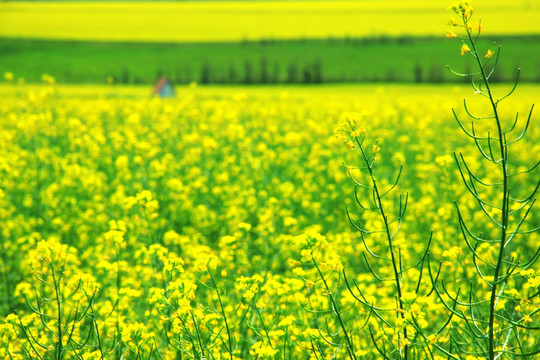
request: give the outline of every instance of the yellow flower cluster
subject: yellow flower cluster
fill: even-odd
[[[259,285],[265,281],[260,275],[256,274],[251,277],[247,277],[243,276],[237,279],[236,289],[240,291],[247,302],[250,302],[259,291]]]
[[[302,262],[309,262],[314,257],[314,253],[326,247],[328,243],[326,237],[316,232],[312,231],[295,237],[293,241],[295,245],[301,248]]]
[[[458,1],[460,2],[455,2],[450,5],[448,9],[451,9],[457,14],[461,16],[465,19],[469,19],[472,14],[473,14],[474,10],[472,6],[466,1]]]

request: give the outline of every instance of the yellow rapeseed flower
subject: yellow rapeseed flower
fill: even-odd
[[[356,129],[350,132],[352,137],[357,137],[361,135],[366,133],[366,130],[364,126],[361,126]]]
[[[362,357],[368,353],[367,351],[359,349],[359,351],[358,349],[355,353],[356,357]]]
[[[288,326],[292,324],[296,319],[296,317],[292,315],[288,315],[280,322],[279,322],[278,326]]]
[[[263,342],[259,341],[252,346],[252,349],[256,355],[256,357],[265,359],[266,358],[270,359],[274,357],[274,355],[278,352],[275,348],[274,350],[270,345],[263,344]]]
[[[540,287],[540,277],[536,277],[532,278],[529,278],[527,281],[527,283],[530,287],[535,288]]]
[[[448,30],[446,36],[446,37],[451,38],[456,38],[457,36],[457,34],[455,32]]]
[[[485,56],[485,58],[489,58],[488,59],[492,57],[493,56],[493,52],[491,50],[487,50],[487,52]]]
[[[466,53],[470,52],[470,48],[465,44],[462,44],[461,49],[461,55],[465,55]]]
[[[241,222],[238,224],[238,228],[241,229],[242,229],[249,232],[251,230],[252,226],[251,224],[245,222]]]
[[[301,259],[302,262],[308,262],[312,260],[313,256],[311,249],[303,249],[302,251],[301,249],[301,254],[302,258]]]
[[[411,343],[409,339],[403,339],[403,341],[401,343],[401,347],[404,348],[407,346],[411,345]]]
[[[102,355],[100,351],[93,351],[93,352],[85,354],[82,355],[83,360],[98,360],[102,358]]]

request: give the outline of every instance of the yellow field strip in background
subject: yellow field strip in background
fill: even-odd
[[[456,98],[455,107],[462,103],[463,98],[470,97],[476,97],[469,84],[399,84],[382,83],[378,84],[338,84],[310,86],[300,85],[270,86],[248,86],[226,85],[194,86],[187,85],[174,87],[178,97],[170,99],[154,99],[167,103],[181,101],[187,97],[233,97],[237,95],[261,98],[272,98],[281,97],[288,98],[309,99],[323,103],[326,100],[337,101],[362,102],[368,104],[376,99],[386,96],[395,100],[402,100],[423,103],[435,103],[445,101],[450,97]],[[56,94],[73,98],[102,98],[106,99],[119,98],[125,98],[142,99],[151,97],[152,88],[146,85],[90,85],[56,84],[54,87]],[[9,98],[15,96],[24,96],[29,93],[38,94],[51,88],[41,84],[26,84],[20,85],[0,83],[0,98]],[[512,101],[516,103],[523,103],[527,105],[538,100],[540,96],[540,85],[534,84],[519,84],[515,91],[518,96]],[[507,93],[511,85],[505,84],[492,85],[493,92],[497,97]],[[0,104],[0,110],[8,104]],[[479,104],[471,103],[472,108]],[[522,111],[529,111],[528,107]]]
[[[445,33],[446,24],[451,14],[447,7],[451,0],[418,0],[406,1],[384,0],[366,0],[362,1],[305,1],[159,2],[54,2],[36,3],[16,2],[0,3],[0,37],[112,41],[135,41],[196,42],[308,38],[414,35],[440,35]],[[483,31],[492,34],[540,34],[540,2],[531,0],[478,0],[472,2],[483,18]]]

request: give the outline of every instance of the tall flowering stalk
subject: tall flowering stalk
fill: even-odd
[[[519,115],[508,125],[501,116],[500,103],[513,93],[518,83],[519,68],[514,85],[508,93],[499,98],[495,96],[490,81],[498,64],[500,48],[495,52],[490,49],[481,51],[478,42],[482,29],[481,22],[473,24],[473,8],[466,2],[458,2],[450,6],[459,19],[451,19],[449,25],[462,29],[460,52],[462,56],[473,56],[477,71],[469,74],[454,74],[470,78],[475,93],[486,99],[491,113],[481,116],[473,115],[465,100],[463,109],[471,120],[469,128],[461,119],[453,108],[453,114],[463,132],[474,141],[480,156],[487,162],[484,175],[472,166],[469,159],[461,153],[454,153],[461,180],[479,208],[477,213],[483,214],[483,222],[466,220],[466,207],[455,202],[459,227],[472,259],[477,277],[452,292],[443,280],[440,286],[434,288],[454,319],[451,332],[451,346],[444,350],[451,358],[460,359],[464,355],[492,360],[500,358],[529,357],[540,352],[538,332],[538,323],[532,321],[532,315],[540,311],[538,304],[538,293],[528,292],[522,276],[528,273],[540,255],[540,246],[527,259],[520,257],[519,239],[521,235],[533,233],[539,229],[525,229],[524,225],[534,206],[540,180],[526,196],[519,197],[516,190],[523,182],[519,175],[533,174],[540,161],[524,171],[512,165],[510,153],[511,146],[522,139],[530,125],[534,104],[530,109],[525,124],[520,132],[514,136]],[[447,36],[451,38],[459,37],[455,32],[449,31]]]
[[[385,359],[409,359],[430,355],[431,351],[424,346],[427,337],[425,328],[427,324],[424,319],[425,314],[418,300],[428,294],[421,284],[424,265],[431,242],[430,237],[423,253],[415,264],[407,264],[411,258],[410,245],[400,240],[398,233],[402,226],[408,203],[408,193],[396,195],[394,200],[390,199],[397,187],[404,167],[400,166],[394,181],[388,184],[376,170],[376,162],[381,148],[378,140],[368,144],[365,128],[357,123],[353,115],[339,129],[348,148],[359,154],[360,164],[356,167],[348,166],[347,171],[355,186],[355,198],[360,213],[356,218],[347,210],[347,215],[352,225],[357,231],[366,253],[362,254],[363,261],[379,288],[385,288],[395,296],[395,307],[387,307],[374,303],[371,297],[355,279],[350,280],[345,270],[343,270],[344,281],[347,289],[360,306],[367,310],[374,321],[367,321],[367,332],[379,356]]]
[[[93,276],[78,270],[74,254],[75,250],[57,241],[41,240],[30,254],[31,263],[34,277],[31,283],[26,283],[23,287],[25,294],[26,309],[17,314],[11,314],[8,318],[14,329],[12,343],[19,347],[9,356],[13,359],[16,353],[23,353],[29,358],[60,360],[66,358],[82,358],[82,354],[91,351],[102,359],[103,353],[94,305],[95,298],[99,291],[99,285]],[[43,325],[43,329],[39,331],[39,324]]]

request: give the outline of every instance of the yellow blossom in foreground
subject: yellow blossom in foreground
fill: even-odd
[[[532,278],[531,278],[527,280],[527,284],[531,287],[534,288],[536,288],[540,286],[540,276]]]
[[[308,262],[312,260],[313,259],[313,255],[311,250],[309,249],[303,249],[302,251],[301,249],[301,254],[302,258],[301,259],[302,262]]]
[[[453,260],[457,259],[458,256],[462,255],[462,248],[458,246],[454,246],[446,250],[444,250],[442,256],[445,258],[449,258]]]
[[[488,59],[492,57],[494,53],[490,50],[487,50],[487,52],[485,56],[485,58],[489,58]]]
[[[535,270],[531,268],[528,268],[530,269],[520,271],[519,275],[526,277],[526,278],[530,278],[534,276],[535,274]]]
[[[360,350],[362,349],[358,350],[355,353],[356,356],[358,357],[362,357],[366,355],[367,353],[368,355],[368,352],[364,350]]]
[[[149,332],[146,325],[142,323],[136,323],[130,324],[124,329],[122,336],[124,342],[132,342],[136,344],[140,344],[142,342],[146,340],[150,337],[154,336],[153,332]]]
[[[98,360],[102,358],[102,355],[100,351],[93,351],[93,352],[85,354],[81,357],[85,360]]]
[[[251,230],[252,226],[251,224],[243,222],[241,222],[238,224],[238,228],[241,229],[242,229],[249,232]]]
[[[461,49],[461,53],[459,54],[464,55],[469,52],[470,52],[470,48],[465,44],[462,44]]]
[[[470,18],[474,11],[467,1],[458,1],[460,2],[455,2],[447,8],[451,9],[457,14],[461,16],[466,20]]]
[[[411,345],[411,343],[409,339],[403,339],[401,343],[401,347],[404,348],[407,346]]]
[[[357,137],[361,135],[366,133],[366,131],[365,127],[361,126],[351,132],[351,136],[356,138]]]
[[[482,358],[470,355],[467,355],[465,358],[465,360],[482,360]]]
[[[252,346],[252,349],[255,354],[257,358],[273,358],[274,356],[277,352],[277,350],[272,348],[270,345],[265,344],[261,341],[259,341]]]
[[[447,31],[446,37],[451,38],[456,38],[457,36],[458,35],[454,32],[449,30],[450,31]]]
[[[292,315],[288,315],[277,325],[280,326],[288,326],[292,324],[296,319],[296,317]]]

